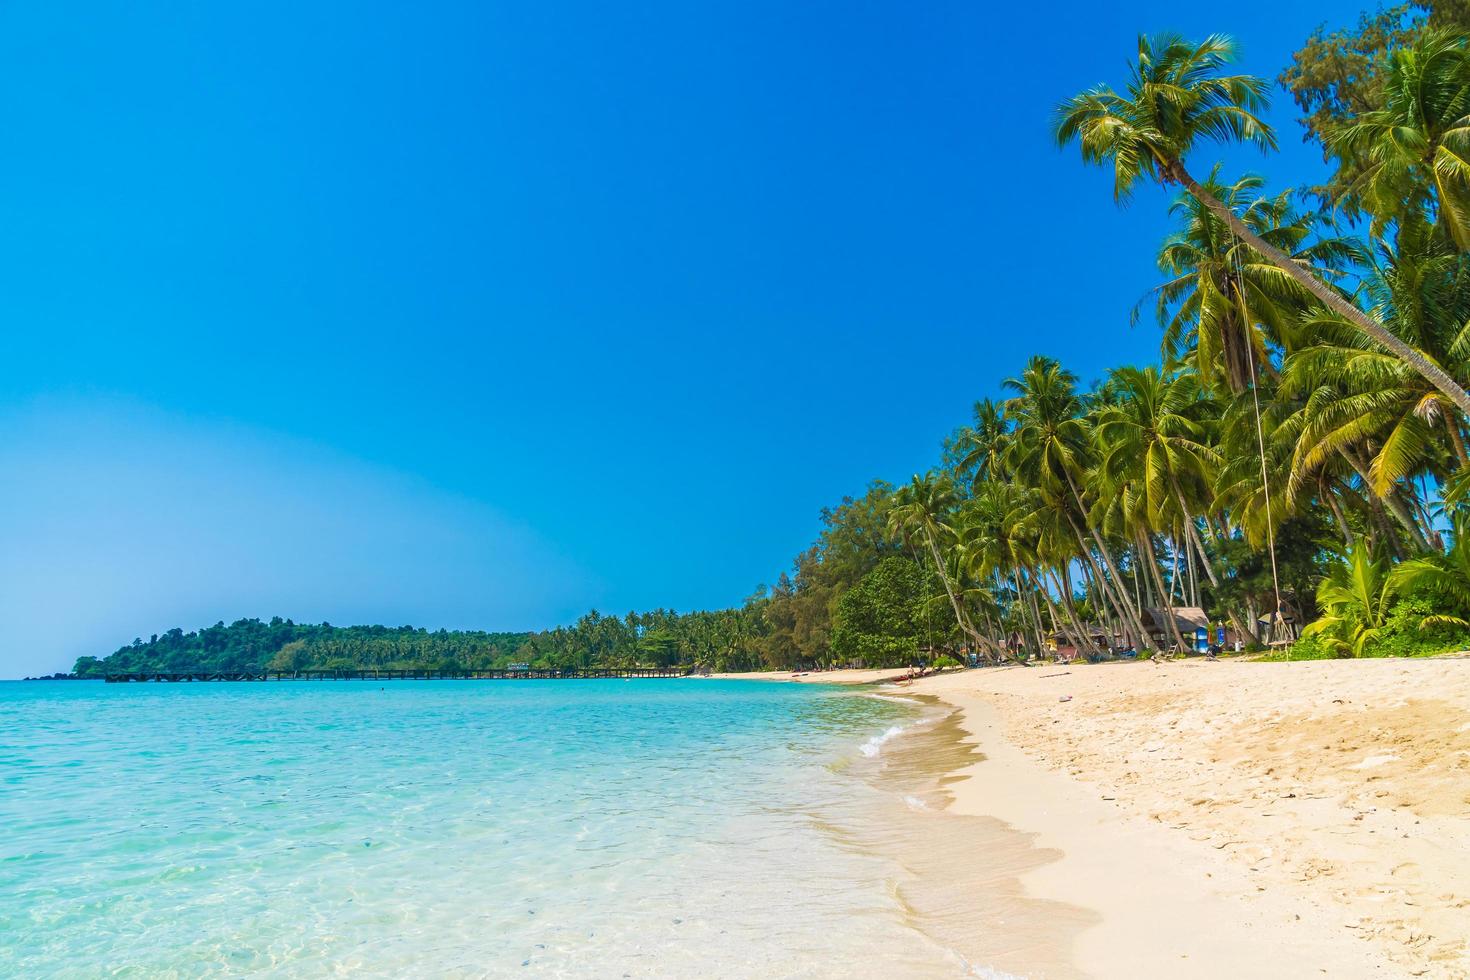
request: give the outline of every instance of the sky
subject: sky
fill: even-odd
[[[1147,190],[1119,209],[1106,174],[1055,148],[1048,125],[1057,101],[1102,80],[1122,83],[1138,31],[1230,32],[1242,43],[1244,69],[1273,78],[1318,23],[1349,23],[1368,1],[1180,6],[1156,0],[999,5],[970,2],[525,2],[59,4],[17,0],[0,8],[0,677],[67,669],[78,654],[104,655],[137,636],[249,617],[528,630],[571,621],[588,609],[723,608],[775,578],[818,533],[820,509],[880,478],[898,482],[936,462],[940,442],[1033,353],[1056,355],[1085,379],[1158,354],[1154,326],[1129,327],[1129,310],[1159,278],[1152,257],[1169,226],[1164,193]],[[1314,181],[1323,172],[1318,150],[1302,144],[1289,98],[1276,93],[1280,153],[1205,150],[1191,165],[1264,172],[1277,188]]]

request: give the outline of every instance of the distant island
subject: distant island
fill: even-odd
[[[226,670],[268,668],[286,670],[376,667],[409,668],[435,668],[448,666],[487,667],[511,662],[532,637],[531,633],[429,630],[411,627],[359,626],[337,627],[328,623],[301,624],[277,616],[266,622],[259,619],[242,619],[228,625],[222,622],[190,633],[178,627],[144,640],[140,638],[104,658],[85,656],[78,658],[72,672],[78,678],[101,677],[110,672],[190,669]]]
[[[524,663],[547,667],[630,666],[669,666],[679,660],[678,648],[668,630],[648,616],[619,619],[591,613],[571,629],[524,632],[491,633],[480,630],[431,630],[410,626],[334,626],[330,623],[297,623],[289,619],[242,619],[230,624],[220,623],[187,634],[180,628],[132,642],[105,658],[79,657],[71,673],[82,680],[122,671],[205,669],[210,670],[295,670],[382,669],[475,670]],[[608,642],[592,643],[591,632],[601,633]]]

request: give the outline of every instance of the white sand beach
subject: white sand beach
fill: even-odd
[[[966,671],[915,681],[906,690],[936,696],[960,709],[959,723],[979,753],[943,787],[949,803],[933,819],[984,815],[1026,836],[1043,855],[1009,881],[981,874],[983,860],[938,861],[926,874],[974,878],[969,893],[979,908],[1006,894],[1017,909],[1053,909],[1012,929],[1026,940],[1000,945],[978,928],[965,953],[998,969],[1029,976],[1345,977],[1470,977],[1470,658],[1279,663],[1227,661],[1018,667]],[[835,683],[868,683],[903,672],[851,671],[765,678]]]

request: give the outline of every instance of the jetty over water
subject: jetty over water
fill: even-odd
[[[671,668],[457,669],[390,669],[386,668],[283,670],[226,670],[108,671],[103,678],[108,683],[161,682],[260,681],[424,680],[555,680],[588,679],[674,678],[690,676],[702,672],[693,667]]]

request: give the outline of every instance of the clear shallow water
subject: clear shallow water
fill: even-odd
[[[0,974],[22,976],[378,975],[405,976],[962,976],[960,960],[910,926],[891,862],[844,839],[841,820],[866,805],[874,790],[847,770],[868,760],[874,739],[914,718],[915,706],[817,686],[695,680],[562,682],[332,682],[124,686],[85,682],[0,683]]]

